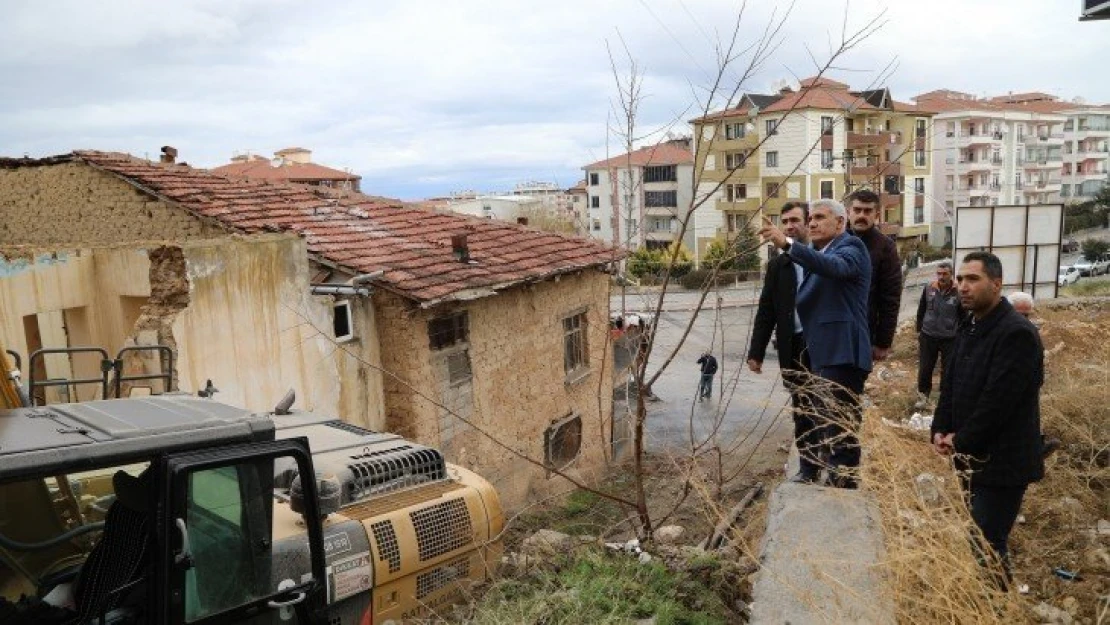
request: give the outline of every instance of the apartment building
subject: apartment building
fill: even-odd
[[[797,90],[786,86],[776,94],[743,94],[736,106],[691,121],[695,128],[695,167],[701,174],[696,194],[710,199],[702,224],[716,227],[705,235],[730,237],[765,214],[775,221],[782,204],[791,199],[811,201],[821,198],[841,199],[856,189],[872,189],[881,196],[880,228],[887,234],[901,238],[920,238],[928,235],[931,206],[925,200],[925,192],[932,184],[931,110],[894,100],[887,88],[858,91],[843,83],[826,78],[813,77],[801,80]]]
[[[636,249],[640,247],[663,248],[678,239],[682,218],[691,205],[693,193],[693,172],[694,156],[691,151],[689,137],[665,141],[585,166],[587,215],[590,236],[627,249]],[[699,228],[697,212],[691,219],[682,242],[697,259],[703,250],[697,245],[695,234]]]
[[[1077,105],[1070,110],[1064,111],[1067,120],[1064,125],[1064,155],[1061,196],[1066,201],[1080,202],[1092,199],[1102,187],[1110,183],[1107,176],[1110,169],[1110,105],[1097,106]]]
[[[226,176],[275,182],[290,182],[315,186],[350,190],[356,192],[360,191],[361,176],[345,171],[321,165],[312,161],[312,150],[300,147],[290,147],[275,152],[272,159],[248,152],[240,154],[233,155],[229,164],[216,167],[211,170],[215,173]]]
[[[929,201],[937,205],[930,243],[943,246],[951,241],[953,216],[957,207],[1017,204],[1040,204],[1089,198],[1106,182],[1109,109],[1064,102],[1047,93],[1032,92],[982,98],[966,93],[943,89],[922,94],[914,98],[918,105],[937,112],[933,129],[937,160]]]

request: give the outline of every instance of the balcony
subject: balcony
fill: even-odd
[[[1092,146],[1078,149],[1075,154],[1078,160],[1093,160],[1106,159],[1110,154],[1108,151],[1107,146]]]
[[[1003,160],[1001,156],[991,156],[990,162],[992,166],[1000,166],[1003,164]]]
[[[1004,135],[1000,132],[991,132],[987,133],[980,133],[969,135],[962,135],[956,139],[958,147],[968,147],[978,145],[992,145],[999,144],[1003,139]]]
[[[674,217],[679,216],[679,209],[676,207],[653,207],[644,207],[644,213],[646,216],[657,217]]]
[[[900,163],[887,161],[880,161],[876,159],[870,159],[864,160],[862,159],[857,162],[852,162],[848,164],[848,170],[852,177],[872,178],[880,176],[902,176],[902,167]]]
[[[996,166],[991,163],[989,159],[977,159],[975,160],[968,160],[964,165],[963,169],[966,171],[988,171]]]
[[[876,132],[847,132],[847,148],[852,149],[860,147],[887,145],[902,145],[902,133],[899,131],[878,131]]]
[[[903,196],[900,194],[880,193],[880,204],[883,209],[894,208],[901,208]]]
[[[1088,171],[1076,172],[1072,178],[1074,180],[1079,183],[1088,181],[1101,180],[1107,179],[1107,170],[1095,170],[1093,171]]]
[[[760,198],[747,198],[730,202],[723,200],[717,200],[715,204],[716,209],[722,211],[751,213],[759,210],[761,203]],[[771,198],[770,203],[774,203],[777,198]]]
[[[1098,124],[1092,124],[1080,127],[1075,132],[1075,138],[1080,141],[1090,138],[1110,138],[1110,126]]]
[[[1064,137],[1064,133],[1040,133],[1032,135],[1025,135],[1025,143],[1046,144],[1062,144]]]

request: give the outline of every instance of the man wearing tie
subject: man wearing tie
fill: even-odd
[[[872,367],[870,335],[868,323],[868,298],[871,276],[870,256],[864,243],[846,232],[846,211],[841,203],[829,198],[813,202],[807,219],[811,247],[792,240],[765,218],[760,235],[780,249],[804,269],[805,276],[797,295],[796,308],[803,328],[809,370],[827,383],[827,389],[816,389],[812,395],[816,416],[822,424],[820,439],[829,449],[830,484],[844,488],[856,488],[859,482],[856,472],[861,458],[857,432],[862,415],[859,400],[866,378]]]

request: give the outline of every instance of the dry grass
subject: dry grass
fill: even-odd
[[[1046,350],[1046,382],[1042,392],[1042,430],[1063,440],[1065,446],[1047,462],[1045,479],[1029,488],[1022,507],[1025,522],[1017,524],[1010,538],[1015,585],[1028,584],[1029,594],[998,592],[988,572],[978,565],[968,537],[974,530],[950,463],[932,452],[926,433],[883,426],[880,418],[897,419],[909,417],[916,392],[916,338],[912,330],[901,332],[896,343],[900,348],[868,390],[875,403],[865,420],[862,436],[867,455],[864,464],[864,487],[875,493],[881,509],[888,553],[887,569],[896,595],[899,623],[1012,623],[1039,622],[1032,609],[1041,601],[1066,610],[1080,623],[1110,623],[1106,598],[1110,593],[1110,560],[1106,556],[1110,537],[1094,535],[1097,520],[1110,518],[1110,373],[1110,312],[1093,304],[1042,313],[1042,337]],[[1081,579],[1069,582],[1052,573],[1057,567],[1076,572]]]

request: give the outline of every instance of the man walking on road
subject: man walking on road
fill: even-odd
[[[812,393],[815,416],[822,421],[821,442],[829,448],[830,482],[836,487],[857,488],[855,470],[861,460],[857,432],[861,417],[860,395],[872,364],[867,318],[868,296],[871,274],[870,258],[863,241],[846,233],[846,212],[844,206],[834,200],[822,199],[812,203],[808,220],[811,247],[792,240],[765,218],[759,235],[787,253],[791,260],[802,266],[805,274],[797,296],[796,307],[803,328],[809,370],[829,383],[830,391]]]
[[[1043,351],[1036,328],[1001,296],[1002,268],[999,258],[987,252],[973,252],[964,257],[957,279],[961,303],[972,315],[959,329],[949,368],[945,371],[931,433],[935,450],[942,455],[955,455],[954,465],[961,474],[961,485],[968,497],[971,516],[1009,577],[1007,542],[1028,485],[1043,478],[1044,468],[1039,416],[1039,394],[1043,379]]]
[[[819,463],[820,433],[801,388],[806,381],[802,359],[805,347],[801,321],[795,309],[796,296],[803,279],[802,266],[793,262],[788,254],[781,254],[769,261],[753,326],[747,364],[752,372],[761,374],[767,347],[773,332],[776,339],[779,363],[784,385],[789,391],[793,408],[795,442],[799,453],[799,472],[791,481],[806,483],[817,482],[821,468]],[[799,245],[808,244],[807,220],[809,207],[803,202],[786,202],[780,213],[783,234]]]
[[[889,354],[896,329],[902,291],[901,263],[894,242],[880,232],[877,226],[880,210],[880,197],[872,190],[862,189],[854,192],[848,196],[851,229],[865,244],[871,260],[871,277],[868,301],[868,323],[873,360],[883,361]]]
[[[714,356],[707,350],[696,362],[700,367],[700,377],[698,391],[699,400],[711,399],[713,379],[718,369],[718,363]]]
[[[919,341],[918,386],[918,401],[914,408],[926,408],[932,388],[933,374],[939,355],[941,364],[941,376],[947,370],[951,349],[954,343],[959,322],[965,312],[960,304],[958,292],[952,279],[952,265],[948,262],[942,262],[937,267],[935,281],[925,286],[920,299],[917,312],[916,325]]]

